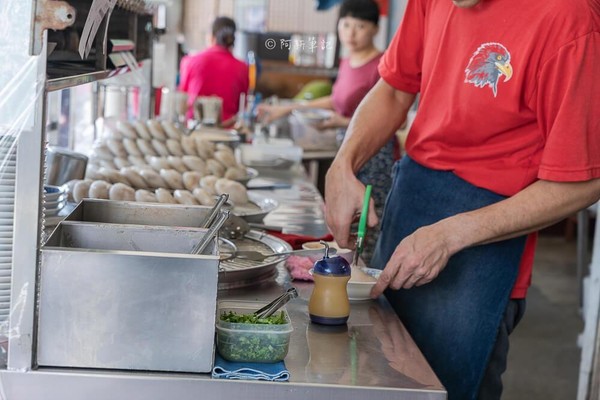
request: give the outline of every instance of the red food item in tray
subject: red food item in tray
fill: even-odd
[[[286,261],[286,266],[292,278],[295,280],[313,281],[313,277],[309,271],[313,268],[313,263],[309,257],[295,256],[290,256]]]
[[[316,237],[303,235],[291,234],[273,231],[268,231],[269,234],[277,237],[285,241],[291,245],[294,250],[302,249],[302,244],[308,242],[317,241],[317,242],[321,240],[329,242],[329,241],[333,241],[333,237],[330,233],[322,237]]]

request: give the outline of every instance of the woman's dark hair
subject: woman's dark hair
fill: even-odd
[[[235,37],[236,25],[234,20],[228,17],[217,17],[214,21],[212,25],[212,34],[216,41],[216,44],[222,47],[228,48],[234,45]]]
[[[378,25],[380,12],[378,4],[372,0],[345,0],[341,5],[339,12],[339,18],[350,17],[372,22],[376,25]]]

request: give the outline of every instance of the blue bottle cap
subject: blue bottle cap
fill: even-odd
[[[324,275],[351,276],[351,271],[349,263],[343,258],[339,256],[332,256],[334,257],[324,258],[315,262],[313,272],[319,274]]]
[[[337,256],[329,257],[328,254],[329,247],[325,242],[321,242],[326,248],[324,257],[320,260],[316,261],[313,268],[313,273],[324,275],[351,276],[351,269],[349,263],[343,257]]]

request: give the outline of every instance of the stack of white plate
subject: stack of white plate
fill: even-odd
[[[13,232],[14,220],[14,200],[16,168],[16,148],[12,139],[5,137],[0,138],[0,322],[7,320],[9,315],[10,307],[11,274],[12,266]]]
[[[62,210],[66,203],[67,195],[63,187],[48,185],[44,185],[44,213],[46,217],[52,217],[57,215]]]

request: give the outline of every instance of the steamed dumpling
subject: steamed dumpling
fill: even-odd
[[[247,190],[241,183],[224,178],[216,180],[215,187],[216,190],[219,195],[226,193],[229,194],[229,200],[235,204],[233,205],[240,205],[248,203],[249,200],[247,194]]]
[[[130,201],[135,201],[135,190],[131,187],[120,182],[113,184],[109,191],[109,200]]]
[[[204,189],[209,195],[216,195],[217,193],[215,187],[216,183],[219,178],[215,176],[211,175],[207,175],[209,176],[204,176],[200,181],[200,187]]]
[[[216,202],[216,201],[215,197],[209,194],[202,188],[196,188],[193,190],[193,194],[200,204],[204,206],[213,206]]]
[[[182,174],[183,183],[186,189],[192,191],[196,188],[198,188],[200,184],[200,180],[202,179],[202,175],[198,172],[194,171],[187,171]]]

